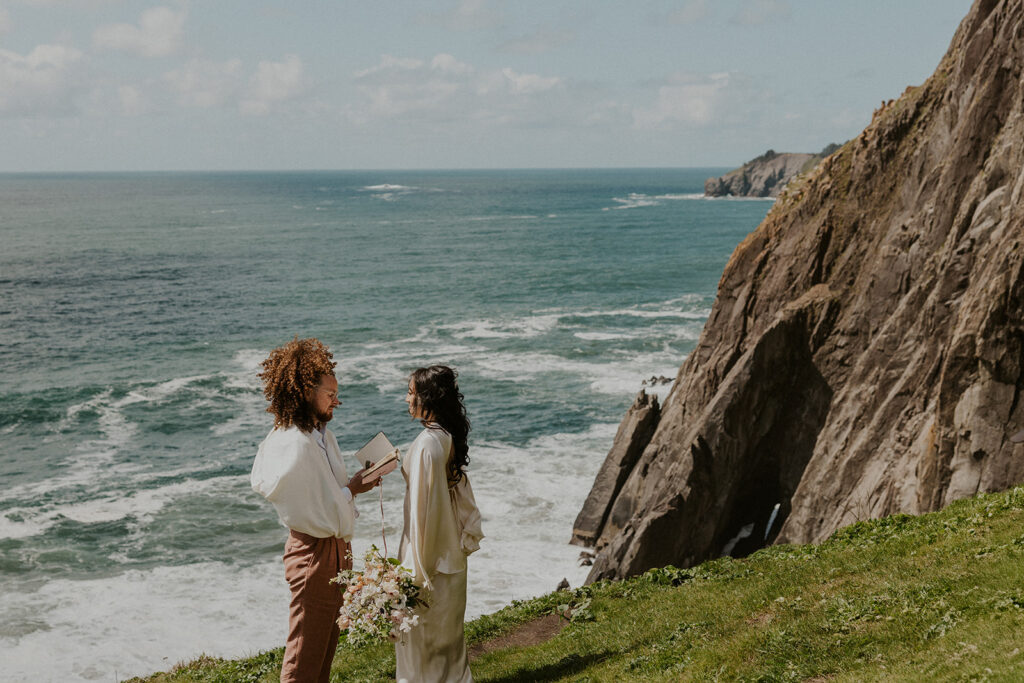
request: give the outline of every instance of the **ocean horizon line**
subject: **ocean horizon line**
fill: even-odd
[[[718,171],[738,168],[742,163],[734,165],[696,166],[577,166],[555,167],[462,167],[440,168],[339,168],[279,169],[159,169],[97,170],[0,170],[0,177],[90,176],[159,175],[163,176],[180,175],[309,174],[364,173],[477,173],[595,171],[621,172],[626,171]]]

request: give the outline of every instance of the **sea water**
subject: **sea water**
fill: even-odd
[[[630,402],[651,377],[673,378],[705,323],[723,267],[736,244],[762,220],[770,202],[702,199],[703,180],[721,169],[649,170],[0,175],[0,645],[4,680],[115,680],[164,669],[202,654],[234,658],[284,644],[288,596],[280,557],[285,537],[271,506],[249,489],[248,472],[258,444],[272,426],[256,373],[269,350],[295,337],[317,336],[335,352],[342,404],[330,426],[348,456],[379,429],[406,447],[419,431],[403,403],[408,373],[417,366],[443,362],[457,367],[472,425],[469,469],[487,537],[470,561],[467,617],[488,613],[512,601],[549,592],[563,577],[578,586],[588,573],[569,541],[574,520]],[[382,542],[378,492],[360,496],[355,553]],[[399,542],[403,481],[390,475],[383,486],[384,531],[392,554]],[[647,388],[664,396],[670,383]]]

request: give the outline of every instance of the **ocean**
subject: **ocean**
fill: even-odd
[[[578,586],[588,574],[568,540],[577,514],[627,407],[650,378],[674,377],[710,312],[719,277],[734,247],[765,217],[770,201],[702,198],[703,181],[724,169],[429,171],[0,175],[0,627],[4,681],[114,681],[167,668],[202,654],[234,658],[284,644],[288,596],[280,558],[286,534],[270,505],[249,489],[248,474],[257,446],[271,427],[256,372],[269,350],[295,337],[318,337],[335,352],[342,404],[330,426],[348,455],[380,429],[403,448],[419,433],[403,402],[408,372],[422,364],[445,363],[457,367],[471,423],[469,470],[488,536],[470,560],[467,618],[552,590],[563,577]],[[355,554],[381,542],[381,515],[376,493],[360,496]],[[392,554],[400,537],[403,482],[393,475],[383,485],[385,528]],[[671,384],[646,387],[664,396]]]

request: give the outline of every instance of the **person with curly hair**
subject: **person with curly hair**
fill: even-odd
[[[424,427],[403,458],[402,473],[406,480],[403,532],[399,555],[402,564],[411,570],[416,583],[428,591],[427,607],[416,608],[420,624],[396,644],[396,677],[399,683],[472,683],[464,634],[467,581],[467,556],[478,549],[482,538],[481,519],[465,469],[469,461],[467,439],[470,426],[457,381],[457,371],[442,364],[416,369],[410,377],[406,399],[411,417],[420,420]]]
[[[342,600],[342,592],[328,582],[343,569],[351,568],[350,543],[357,514],[353,497],[375,486],[362,480],[362,469],[350,478],[334,435],[326,426],[340,402],[331,351],[316,339],[296,339],[272,351],[262,365],[260,376],[275,425],[259,447],[251,473],[251,487],[274,505],[282,525],[290,529],[284,552],[285,577],[291,589],[288,633],[281,674],[282,683],[327,682],[340,633],[336,621]]]

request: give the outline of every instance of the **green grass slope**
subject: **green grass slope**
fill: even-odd
[[[848,526],[819,546],[774,546],[741,560],[722,558],[692,569],[658,568],[629,581],[599,584],[516,603],[466,624],[469,644],[490,642],[551,612],[569,613],[565,628],[544,643],[495,649],[472,660],[476,681],[693,681],[716,680],[777,681],[1024,681],[1024,487],[1005,492],[960,501],[939,512],[918,517],[903,515]],[[137,681],[155,682],[278,681],[281,649],[230,662],[207,657]],[[384,646],[352,651],[342,642],[335,659],[332,681],[386,681],[394,677],[394,651]]]

